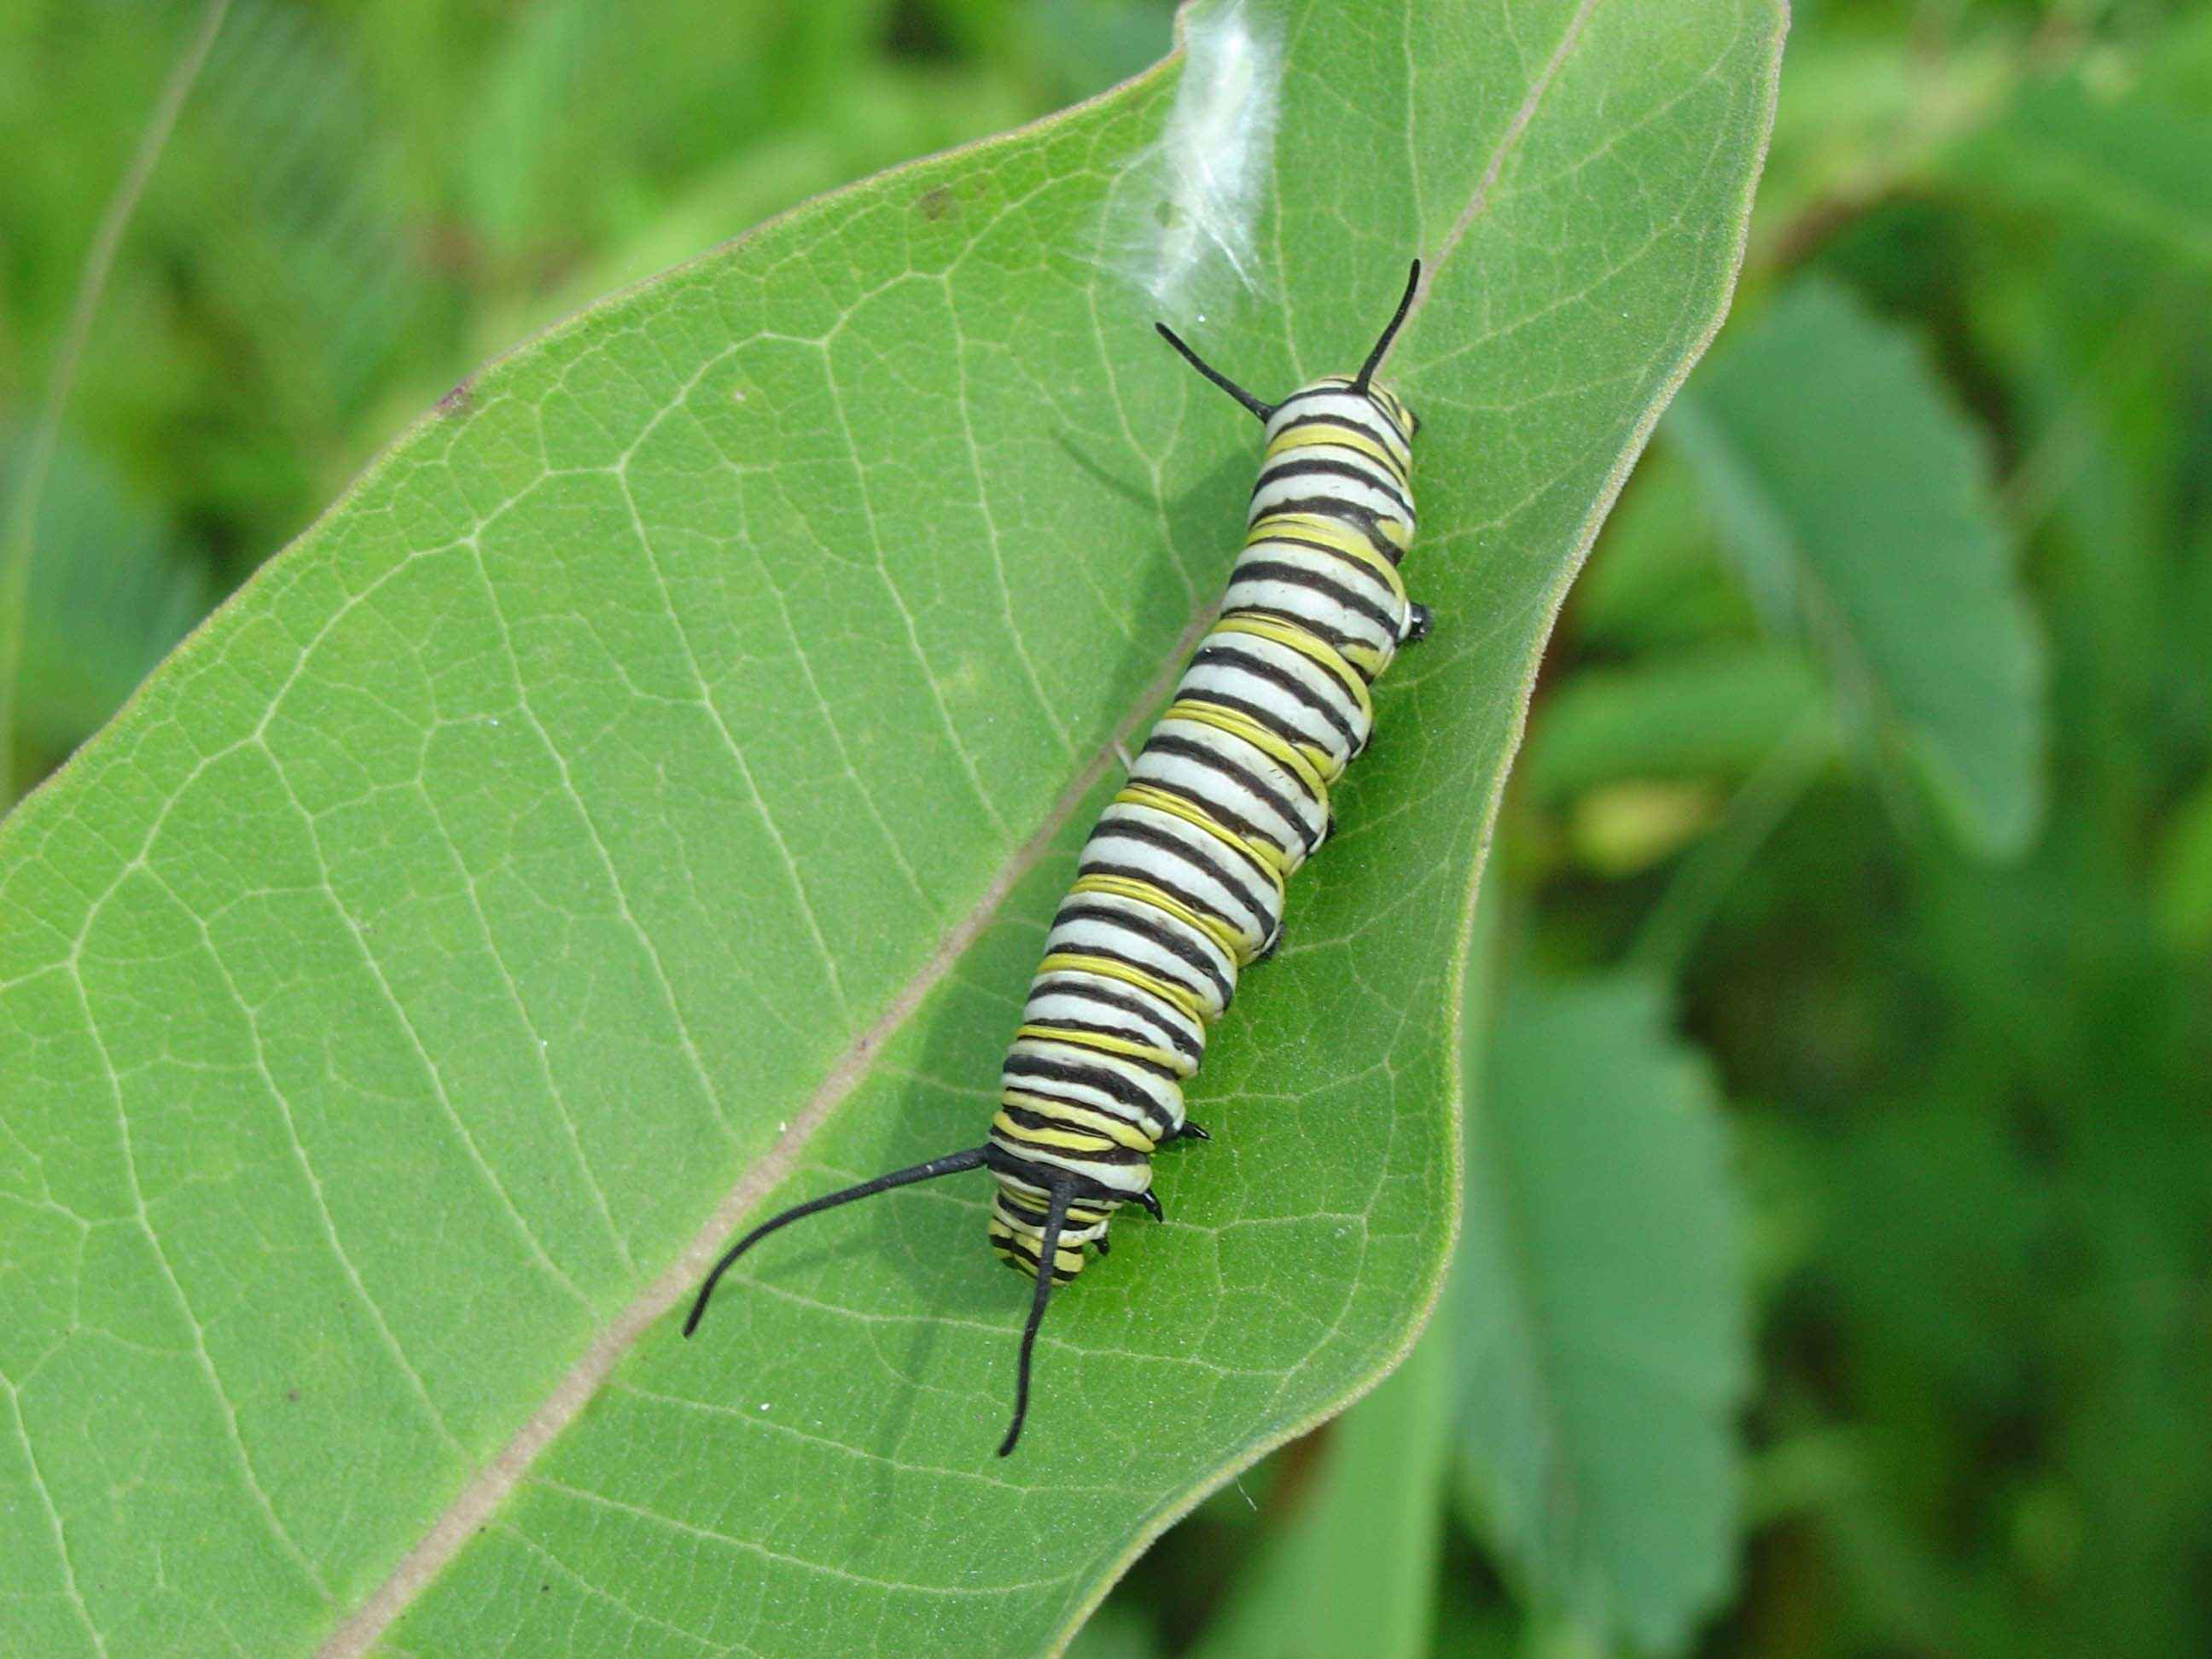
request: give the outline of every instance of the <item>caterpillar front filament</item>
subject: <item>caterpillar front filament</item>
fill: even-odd
[[[1416,260],[1397,310],[1357,374],[1325,376],[1267,404],[1206,363],[1163,323],[1158,332],[1203,375],[1263,422],[1266,441],[1242,548],[1215,623],[1200,643],[1168,707],[1081,851],[1075,883],[1057,912],[1002,1071],[999,1108],[985,1142],[787,1209],[746,1234],[721,1257],[702,1284],[683,1330],[694,1332],[723,1273],[759,1239],[799,1218],[907,1184],[983,1167],[998,1182],[988,1234],[999,1256],[1036,1281],[1019,1349],[1014,1414],[998,1454],[1012,1452],[1026,1415],[1034,1344],[1052,1291],[1109,1249],[1108,1226],[1120,1205],[1134,1203],[1160,1219],[1150,1158],[1163,1141],[1208,1137],[1185,1117],[1182,1086],[1199,1067],[1207,1027],[1231,1003],[1240,969],[1273,952],[1281,932],[1285,881],[1330,833],[1329,787],[1369,742],[1374,717],[1369,689],[1401,647],[1426,635],[1430,614],[1409,599],[1398,569],[1416,528],[1409,475],[1417,417],[1373,377],[1413,303],[1421,273]]]

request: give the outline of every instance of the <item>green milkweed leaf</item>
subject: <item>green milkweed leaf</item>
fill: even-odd
[[[1842,698],[1905,750],[1963,839],[1986,855],[2017,855],[2039,825],[2045,800],[2042,637],[2019,583],[1977,435],[1898,331],[1870,317],[1841,289],[1808,279],[1796,283],[1707,368],[1668,419],[1668,434],[1705,480],[1731,549],[1771,617],[1808,629],[1830,659]]]
[[[1255,453],[1251,425],[1151,337],[1152,304],[1103,264],[1105,206],[1164,128],[1177,61],[1053,121],[830,196],[533,342],[456,391],[173,658],[111,726],[0,829],[0,1501],[12,1517],[0,1645],[50,1655],[184,1652],[1012,1653],[1054,1649],[1144,1543],[1229,1474],[1366,1389],[1405,1352],[1436,1292],[1454,1225],[1456,977],[1474,873],[1549,621],[1625,471],[1724,307],[1769,113],[1782,17],[1765,0],[1666,7],[1396,0],[1252,9],[1285,43],[1283,121],[1259,198],[1265,300],[1191,324],[1208,353],[1262,389],[1358,360],[1419,250],[1433,283],[1388,373],[1423,414],[1423,540],[1408,569],[1439,630],[1386,684],[1376,749],[1339,795],[1342,834],[1301,881],[1290,938],[1218,1033],[1193,1108],[1218,1139],[1162,1160],[1168,1224],[1119,1227],[1114,1255],[1054,1305],[1021,1453],[997,1461],[1024,1297],[982,1245],[980,1182],[918,1188],[787,1235],[731,1278],[696,1341],[666,1315],[745,1213],[981,1139],[1002,1045],[1114,748],[1159,702],[1231,560]]]
[[[1516,984],[1501,1000],[1478,1082],[1470,1082],[1468,1222],[1453,1287],[1464,1422],[1462,1495],[1468,1508],[1544,1604],[1601,1643],[1621,1637],[1652,1654],[1679,1650],[1733,1580],[1736,1452],[1732,1416],[1748,1389],[1748,1322],[1717,1093],[1698,1055],[1670,1032],[1663,1000],[1648,981]]]

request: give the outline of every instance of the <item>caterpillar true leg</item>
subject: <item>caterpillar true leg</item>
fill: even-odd
[[[1217,618],[1187,666],[1173,701],[1133,758],[1117,744],[1127,776],[1084,845],[1074,884],[1055,915],[1001,1073],[999,1107],[986,1143],[787,1209],[744,1236],[709,1273],[683,1328],[692,1333],[722,1273],[758,1239],[799,1218],[908,1183],[982,1166],[996,1181],[988,1236],[1001,1260],[1036,1280],[1018,1352],[1015,1413],[999,1453],[1014,1449],[1028,1409],[1034,1346],[1053,1288],[1108,1251],[1106,1231],[1118,1206],[1131,1203],[1165,1218],[1152,1185],[1151,1154],[1164,1141],[1211,1138],[1184,1115],[1182,1086],[1198,1070],[1208,1026],[1227,1009],[1241,971],[1273,953],[1280,938],[1285,882],[1334,829],[1329,788],[1367,744],[1375,724],[1370,687],[1400,649],[1429,633],[1431,613],[1410,600],[1399,569],[1416,529],[1410,479],[1416,416],[1396,394],[1372,380],[1420,291],[1416,260],[1395,314],[1355,375],[1326,375],[1267,404],[1210,365],[1164,323],[1158,333],[1202,375],[1264,423],[1264,448],[1239,554]]]

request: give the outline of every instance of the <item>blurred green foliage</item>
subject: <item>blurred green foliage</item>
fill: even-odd
[[[1498,1029],[1471,1067],[1468,1280],[1400,1379],[1215,1498],[1143,1561],[1078,1644],[1086,1655],[2177,1655],[2212,1642],[2212,11],[2152,0],[1801,0],[1738,314],[1637,472],[1560,623],[1502,830],[1473,1012]],[[236,0],[131,221],[66,395],[33,511],[16,772],[35,777],[90,732],[204,609],[306,524],[396,429],[493,354],[598,294],[690,256],[821,189],[1057,107],[1138,70],[1165,46],[1169,10],[1155,0]],[[10,522],[96,229],[199,9],[46,0],[0,11],[0,457]]]

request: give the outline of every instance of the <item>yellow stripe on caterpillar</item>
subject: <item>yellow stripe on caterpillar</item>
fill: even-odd
[[[1104,1109],[1032,1094],[1016,1086],[1001,1091],[1001,1107],[1012,1106],[1049,1119],[1068,1133],[1088,1133],[1118,1148],[1149,1154],[1160,1144],[1160,1137],[1146,1132],[1143,1126],[1118,1117]],[[1017,1124],[1007,1124],[1003,1109],[994,1120],[994,1129],[1002,1127],[1009,1138],[1041,1145],[1039,1129]]]
[[[1121,1144],[1110,1137],[1083,1128],[1028,1126],[1017,1123],[1003,1109],[991,1121],[992,1135],[1018,1147],[1056,1152],[1079,1158],[1113,1151]]]
[[[1016,1248],[1012,1240],[1026,1237],[1006,1231],[1004,1238],[999,1236],[1003,1230],[993,1229],[992,1247],[1003,1261],[1028,1276],[1034,1277],[1036,1270],[1035,1243],[1028,1243],[1026,1248]],[[1081,1247],[1063,1245],[1054,1252],[1054,1275],[1056,1282],[1064,1282],[1075,1277],[1084,1265]]]
[[[1401,489],[1409,486],[1409,476],[1396,457],[1355,426],[1325,416],[1319,416],[1283,428],[1263,451],[1262,467],[1286,450],[1308,447],[1331,447],[1346,448],[1367,456],[1383,466]]]
[[[1372,723],[1372,697],[1366,681],[1337,647],[1304,628],[1273,617],[1241,611],[1224,613],[1211,629],[1208,637],[1223,633],[1241,634],[1271,641],[1298,652],[1323,668],[1345,686],[1356,702],[1364,720]]]
[[[1022,1221],[1042,1224],[1048,1216],[1047,1204],[1042,1200],[1035,1200],[1021,1188],[1001,1188],[996,1199],[1016,1213]],[[1111,1221],[1113,1206],[1080,1200],[1073,1201],[1066,1213],[1066,1224],[1073,1230]],[[1003,1224],[1004,1218],[994,1210],[991,1218],[994,1224]]]
[[[1123,963],[1082,952],[1058,951],[1048,953],[1039,964],[1038,975],[1065,970],[1087,972],[1121,981],[1165,1000],[1194,1020],[1205,1021],[1210,1018],[1194,994],[1182,987]]]
[[[1114,797],[1115,804],[1144,806],[1182,819],[1214,836],[1218,841],[1257,864],[1270,880],[1279,902],[1285,895],[1286,860],[1281,852],[1269,843],[1251,842],[1223,826],[1206,812],[1181,798],[1146,784],[1132,781]]]
[[[1136,878],[1094,874],[1081,877],[1073,884],[1070,893],[1094,893],[1126,898],[1149,905],[1203,933],[1239,967],[1250,960],[1255,952],[1249,948],[1229,924],[1196,910],[1152,883]]]
[[[1351,532],[1338,520],[1304,512],[1265,515],[1249,526],[1244,544],[1248,548],[1278,533],[1294,533],[1363,565],[1387,584],[1401,610],[1411,603],[1400,571],[1391,561],[1376,550],[1364,538]],[[1404,545],[1403,542],[1393,537],[1394,544]]]
[[[1029,1039],[1063,1043],[1147,1062],[1185,1078],[1195,1074],[1196,1062],[1178,1051],[1142,1043],[1107,1033],[1038,1024],[1025,1024],[1016,1029],[1015,1040]]]
[[[1312,797],[1325,818],[1328,810],[1328,783],[1320,769],[1329,758],[1303,745],[1293,745],[1246,715],[1213,704],[1180,700],[1170,704],[1162,719],[1179,719],[1209,726],[1246,741],[1290,770]]]
[[[1388,659],[1381,651],[1364,644],[1355,642],[1346,646],[1346,657],[1370,681],[1378,675],[1388,664]]]

